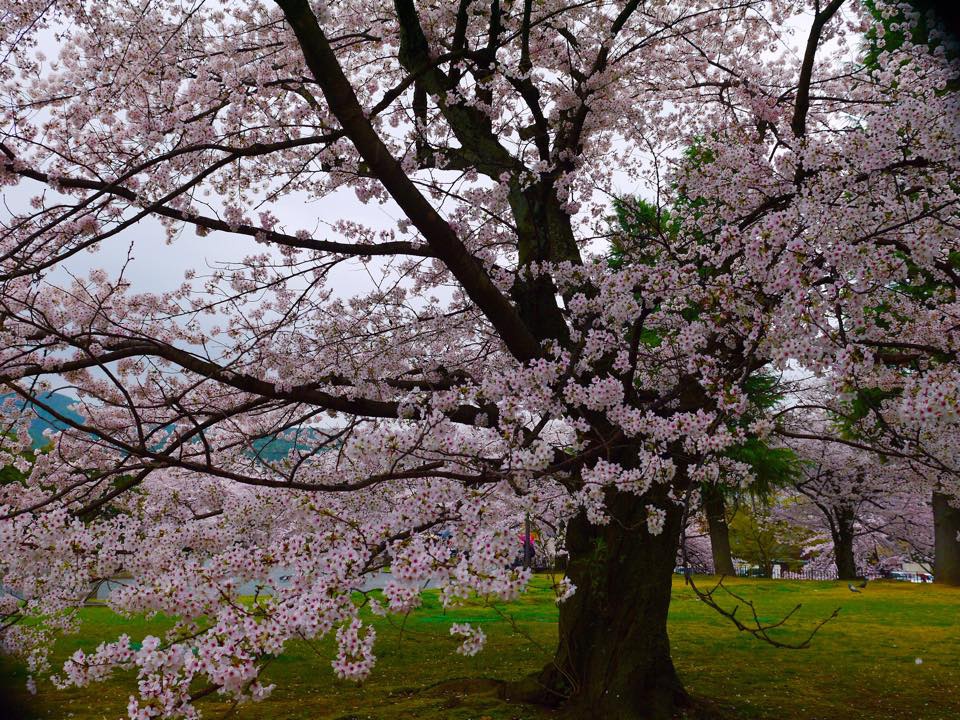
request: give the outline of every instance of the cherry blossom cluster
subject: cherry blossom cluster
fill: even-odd
[[[486,641],[486,636],[482,629],[473,627],[468,623],[456,623],[450,626],[450,635],[464,637],[463,642],[457,647],[457,652],[466,656],[474,656],[483,649]]]

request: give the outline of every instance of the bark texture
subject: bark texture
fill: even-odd
[[[602,526],[591,525],[582,513],[568,524],[566,543],[569,554],[567,576],[577,587],[575,594],[560,606],[558,649],[553,661],[537,676],[514,688],[512,695],[517,698],[564,706],[572,717],[613,720],[670,718],[690,703],[671,660],[667,620],[681,521],[680,509],[669,508],[662,533],[653,536],[646,528],[646,502],[635,496],[619,494],[608,507],[616,508],[609,523]],[[668,501],[656,505],[667,510]]]
[[[933,507],[935,538],[934,575],[935,583],[956,586],[960,586],[960,520],[960,509],[951,506],[947,495],[934,491],[932,502]]]
[[[706,515],[710,540],[714,572],[719,575],[735,576],[735,571],[730,544],[729,529],[725,514],[726,510],[724,497],[720,490],[714,486],[706,485],[701,489],[704,509]]]
[[[838,574],[838,579],[845,580],[852,580],[858,578],[854,549],[854,512],[847,508],[836,508],[833,513],[834,519],[830,526],[833,537],[835,554],[835,562]]]

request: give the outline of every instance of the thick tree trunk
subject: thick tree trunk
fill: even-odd
[[[730,545],[729,530],[725,514],[725,505],[723,493],[716,487],[711,485],[704,485],[702,489],[703,506],[706,515],[711,545],[714,572],[719,575],[734,576],[735,572]]]
[[[669,718],[689,702],[671,660],[667,621],[673,571],[680,533],[681,512],[670,507],[662,533],[653,536],[647,531],[645,502],[636,496],[620,494],[613,500],[614,517],[606,526],[591,525],[582,514],[568,524],[566,542],[569,555],[567,576],[577,587],[575,594],[560,606],[558,650],[553,661],[539,675],[507,692],[514,697],[566,706],[577,717],[611,720]],[[666,510],[670,502],[665,500],[654,505]]]
[[[960,586],[960,541],[958,537],[960,533],[960,509],[951,506],[948,496],[938,492],[934,492],[932,501],[934,521],[935,540],[934,579],[936,583],[955,586]]]
[[[839,580],[852,580],[858,577],[854,552],[854,515],[852,511],[840,508],[834,511],[835,524],[833,532],[835,559]]]

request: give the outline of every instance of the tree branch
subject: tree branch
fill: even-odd
[[[791,129],[796,137],[802,137],[806,131],[806,120],[810,105],[810,87],[816,55],[823,29],[826,24],[840,8],[845,0],[833,0],[821,11],[816,13],[807,41],[799,78],[795,103],[795,109],[791,123]]]
[[[732,622],[739,631],[746,632],[759,639],[775,647],[783,649],[803,649],[809,647],[813,638],[825,624],[837,617],[841,609],[837,608],[826,618],[819,622],[800,643],[784,643],[769,636],[769,631],[783,626],[803,605],[798,604],[776,623],[766,624],[761,621],[753,602],[733,592],[723,584],[725,577],[722,576],[715,586],[709,590],[703,591],[697,588],[692,576],[688,574],[686,580],[700,600]],[[739,620],[736,616],[739,605],[735,606],[732,611],[728,611],[718,604],[713,596],[720,589],[724,590],[730,596],[750,609],[752,617],[748,624]]]
[[[497,330],[508,350],[520,361],[528,361],[538,356],[540,349],[538,342],[513,305],[492,282],[481,264],[467,249],[446,221],[419,191],[373,128],[324,33],[306,0],[277,0],[296,35],[307,64],[319,85],[331,111],[336,117],[361,156],[415,227],[420,231],[435,254],[447,267],[473,301]]]

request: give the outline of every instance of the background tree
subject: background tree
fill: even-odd
[[[932,509],[940,571],[936,575],[938,583],[960,584],[960,515],[955,511],[960,502],[955,490],[959,468],[956,444],[958,371],[956,337],[952,327],[914,325],[906,316],[925,316],[938,303],[957,304],[960,256],[954,247],[946,247],[935,267],[915,262],[913,256],[905,252],[901,272],[887,280],[887,287],[876,303],[865,302],[852,314],[844,303],[835,304],[831,339],[855,360],[837,364],[832,370],[829,400],[819,400],[819,407],[840,419],[840,434],[833,439],[859,449],[872,448],[884,457],[907,463],[903,470],[909,477],[925,477],[932,492]],[[885,56],[903,47],[918,46],[955,61],[959,53],[956,34],[938,20],[951,15],[936,3],[912,2],[893,7],[868,1],[864,6],[876,23],[866,34],[865,67],[878,71]],[[960,80],[955,74],[945,79],[943,93],[956,95]],[[788,436],[814,438],[809,432],[786,432]],[[901,191],[910,202],[917,200],[906,186]],[[951,181],[950,192],[957,192],[956,181]],[[810,405],[802,405],[799,411],[806,412]]]
[[[820,534],[823,542],[818,552],[833,560],[839,579],[856,579],[870,564],[881,570],[901,561],[921,560],[930,563],[933,536],[928,507],[929,485],[924,476],[915,474],[909,464],[879,457],[874,452],[828,441],[803,441],[793,445],[802,462],[801,475],[794,481],[794,487],[802,498],[801,502],[787,504],[782,515]],[[807,425],[815,429],[820,423],[812,417]]]
[[[785,518],[772,503],[749,498],[747,502],[741,503],[731,518],[731,548],[736,557],[757,568],[763,577],[773,577],[773,566],[779,564],[792,571],[799,571],[803,565],[804,549],[811,544],[811,533],[808,529]]]

